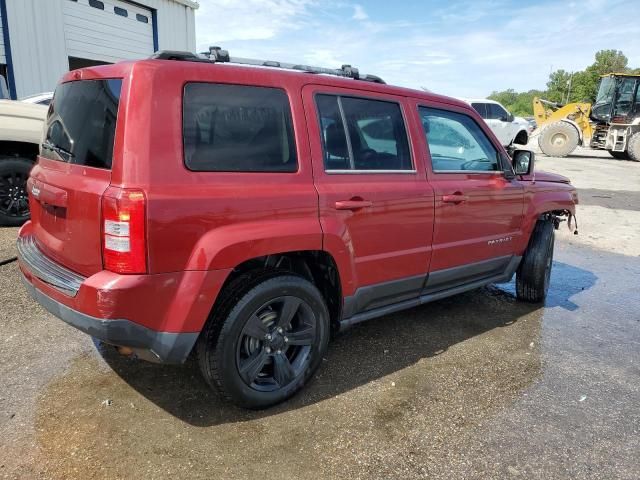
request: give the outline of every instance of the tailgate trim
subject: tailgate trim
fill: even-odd
[[[86,278],[60,265],[49,258],[43,253],[37,245],[34,236],[18,237],[17,244],[18,258],[22,267],[29,271],[32,275],[44,282],[52,286],[68,296],[75,297]]]

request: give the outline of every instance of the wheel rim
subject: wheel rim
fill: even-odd
[[[565,133],[558,132],[554,134],[553,134],[551,138],[551,144],[557,147],[561,147],[565,145],[567,143],[568,139]]]
[[[6,216],[19,218],[27,216],[29,212],[28,197],[26,186],[28,175],[18,172],[13,172],[0,177],[0,213]]]
[[[312,348],[316,340],[317,322],[316,316],[309,304],[297,297],[289,296],[281,296],[266,302],[249,317],[240,335],[236,351],[236,364],[241,377],[248,386],[259,391],[275,391],[286,387],[303,376],[310,358]]]

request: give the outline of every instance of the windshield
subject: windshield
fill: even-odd
[[[42,145],[42,156],[50,159],[99,168],[111,169],[118,107],[122,80],[115,79],[93,80],[75,81],[61,84],[57,88],[47,116],[46,135]]]
[[[619,83],[617,96],[614,107],[613,116],[626,116],[630,114],[633,106],[633,104],[636,82],[636,78],[624,78]]]
[[[612,102],[615,90],[615,79],[612,77],[605,77],[602,78],[595,102],[596,104],[603,103],[610,103]]]

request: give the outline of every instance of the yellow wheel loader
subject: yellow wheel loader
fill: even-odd
[[[573,152],[578,145],[607,150],[614,158],[640,161],[640,75],[622,74],[609,74],[602,76],[596,100],[593,104],[587,103],[572,103],[564,105],[537,98],[533,99],[533,108],[537,127],[533,135],[538,135],[538,143],[542,152],[549,156],[563,157]]]

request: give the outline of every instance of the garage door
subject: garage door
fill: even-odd
[[[4,33],[2,23],[2,12],[0,8],[0,64],[6,64],[5,46],[4,43]]]
[[[115,0],[63,0],[64,26],[67,56],[106,62],[115,62],[123,60],[146,58],[154,52],[153,29],[153,19],[151,10],[123,1]]]

